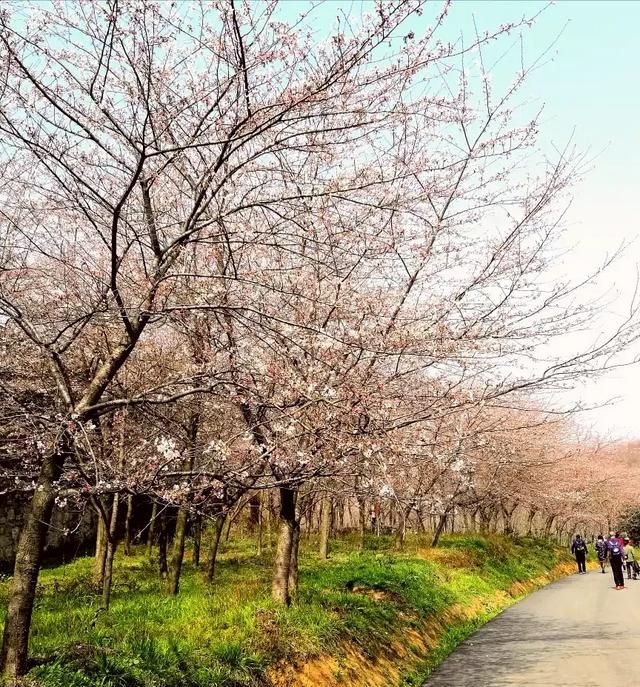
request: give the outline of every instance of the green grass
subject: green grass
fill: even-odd
[[[238,687],[264,684],[265,670],[279,661],[294,662],[321,655],[339,654],[347,641],[356,644],[364,655],[377,656],[409,628],[419,629],[425,620],[452,606],[486,598],[486,603],[475,619],[445,629],[440,646],[406,676],[406,684],[416,684],[477,626],[505,607],[504,599],[494,604],[495,591],[508,590],[514,581],[526,581],[547,573],[565,555],[550,545],[533,540],[511,541],[501,537],[445,536],[438,551],[430,551],[411,538],[403,554],[394,553],[390,538],[371,538],[369,550],[355,553],[355,542],[347,538],[334,542],[330,562],[318,561],[313,540],[301,550],[299,594],[290,608],[280,608],[270,600],[270,556],[255,557],[252,541],[231,542],[222,553],[214,586],[208,586],[202,573],[186,563],[178,598],[167,596],[153,566],[146,559],[143,552],[117,558],[111,611],[100,612],[100,598],[91,585],[92,558],[82,558],[63,566],[42,570],[31,638],[31,655],[40,663],[29,675],[45,687]],[[0,583],[0,602],[4,610],[8,584]]]

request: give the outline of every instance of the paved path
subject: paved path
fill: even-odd
[[[606,575],[597,572],[565,578],[533,594],[503,613],[472,636],[435,672],[425,687],[616,687],[640,684],[640,581],[627,581],[625,591],[614,591],[612,574],[608,569]]]

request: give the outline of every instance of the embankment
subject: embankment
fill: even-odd
[[[102,613],[100,597],[92,582],[93,559],[87,557],[41,572],[30,647],[34,663],[28,683],[49,687],[353,687],[396,687],[422,684],[432,669],[472,631],[526,594],[574,569],[567,553],[545,542],[529,539],[514,541],[500,536],[454,535],[444,537],[435,550],[411,538],[403,552],[394,552],[392,538],[372,537],[362,553],[352,538],[333,540],[330,560],[318,560],[316,540],[303,541],[300,563],[300,588],[290,608],[279,607],[270,598],[271,552],[256,556],[255,541],[243,540],[225,543],[213,585],[208,585],[205,572],[186,561],[178,598],[171,597],[157,571],[157,562],[148,559],[142,547],[129,556],[117,556],[111,609]],[[0,581],[0,626],[9,585]]]

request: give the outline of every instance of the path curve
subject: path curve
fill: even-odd
[[[531,595],[509,609],[479,630],[456,650],[431,677],[424,687],[617,687],[635,684],[640,678],[640,581],[626,581],[625,591],[615,591],[610,570],[604,575],[598,570],[585,575],[574,575],[556,582]]]

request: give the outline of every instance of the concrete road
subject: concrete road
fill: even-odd
[[[605,576],[599,571],[563,579],[533,594],[503,613],[472,636],[435,672],[426,685],[432,687],[501,687],[505,686],[536,687],[615,687],[640,684],[640,581],[625,581],[626,587],[622,592],[614,590],[612,574],[608,569]]]

